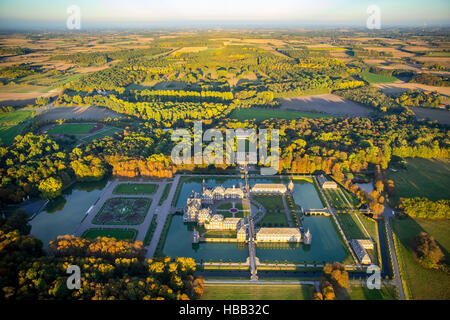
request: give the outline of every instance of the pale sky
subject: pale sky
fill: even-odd
[[[5,28],[25,27],[41,28],[54,27],[64,28],[68,16],[67,8],[72,5],[79,5],[81,12],[81,21],[84,26],[108,27],[112,26],[174,24],[178,25],[199,23],[218,24],[253,24],[334,25],[365,25],[368,15],[366,11],[369,5],[376,5],[380,7],[382,24],[389,25],[450,25],[450,0],[444,0],[321,0],[146,0],[0,0],[0,27]]]

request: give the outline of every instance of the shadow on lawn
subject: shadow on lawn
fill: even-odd
[[[414,219],[406,215],[404,216],[394,218],[403,224],[403,228],[408,230],[399,230],[394,229],[395,234],[396,232],[397,237],[402,244],[413,252],[414,252],[414,240],[417,235],[421,232],[429,233],[423,229]],[[448,251],[441,245],[437,239],[435,239],[436,243],[438,244],[442,251],[445,257],[445,263],[450,264],[450,257]],[[403,236],[400,238],[398,230]]]

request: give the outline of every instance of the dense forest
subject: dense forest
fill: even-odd
[[[26,220],[26,215],[17,212],[5,220],[0,217],[0,288],[0,300],[10,299],[25,300],[35,299],[46,300],[121,300],[180,299],[185,300],[198,298],[203,294],[203,278],[196,278],[192,275],[196,269],[195,261],[190,258],[162,258],[145,260],[143,243],[104,237],[91,240],[68,236],[60,236],[49,244],[50,255],[46,255],[42,248],[42,242],[29,234],[30,228]],[[66,271],[69,265],[83,266],[81,276],[81,290],[69,290],[66,285],[67,275]]]

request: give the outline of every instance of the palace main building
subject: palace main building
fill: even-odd
[[[230,188],[225,188],[221,186],[217,186],[211,189],[206,188],[205,182],[203,181],[201,194],[194,192],[187,200],[183,217],[184,222],[194,222],[200,225],[203,225],[206,230],[233,230],[237,232],[236,239],[240,243],[248,240],[247,225],[244,224],[244,219],[230,217],[224,218],[223,215],[214,213],[210,206],[216,201],[228,199],[244,199],[247,195],[244,188],[234,186]],[[298,243],[303,241],[306,244],[311,244],[311,234],[309,230],[303,235],[301,231],[297,228],[271,228],[263,227],[256,232],[255,239],[258,242],[283,242]],[[250,191],[251,194],[286,194],[288,191],[293,192],[294,185],[291,180],[287,187],[283,184],[255,184]],[[193,234],[193,240],[198,241],[200,236],[196,230]]]

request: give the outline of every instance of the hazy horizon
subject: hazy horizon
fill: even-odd
[[[369,16],[366,9],[371,5],[377,5],[380,10],[382,27],[397,27],[450,26],[450,1],[430,0],[424,5],[423,1],[414,0],[382,1],[363,0],[356,3],[348,0],[324,0],[315,2],[302,0],[280,0],[276,1],[262,0],[232,0],[220,1],[194,0],[190,1],[172,0],[165,1],[157,0],[153,1],[131,0],[126,2],[115,0],[101,0],[95,1],[81,0],[77,1],[67,0],[54,1],[50,0],[39,1],[23,0],[0,0],[0,29],[7,30],[66,29],[66,21],[68,17],[67,8],[73,5],[79,6],[81,13],[81,27],[86,29],[131,28],[172,28],[195,27],[333,27],[364,27]]]

